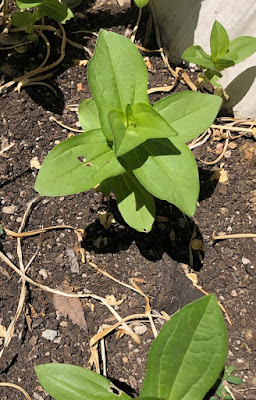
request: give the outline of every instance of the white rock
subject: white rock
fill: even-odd
[[[142,335],[147,331],[147,327],[145,325],[141,324],[134,327],[135,334],[136,332],[138,335]]]
[[[5,206],[2,208],[2,212],[5,214],[10,214],[10,215],[15,213],[17,210],[17,206],[13,205],[9,206]]]
[[[48,275],[47,271],[45,269],[41,269],[39,272],[39,274],[44,278],[42,279],[46,279]]]
[[[247,265],[251,263],[252,262],[248,259],[244,257],[242,257],[242,261],[243,265]]]
[[[43,330],[42,337],[48,340],[53,341],[57,336],[57,331],[48,329],[47,328],[44,332]]]

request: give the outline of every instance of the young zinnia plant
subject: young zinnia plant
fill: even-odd
[[[155,218],[155,208],[154,197],[167,201],[175,205],[189,217],[195,213],[199,192],[199,182],[197,166],[193,155],[186,143],[206,130],[213,122],[221,105],[221,99],[217,96],[191,92],[184,92],[171,95],[151,105],[147,93],[148,76],[146,66],[142,57],[137,49],[129,39],[111,32],[100,30],[95,52],[88,66],[88,81],[94,99],[83,100],[79,108],[79,117],[84,133],[72,137],[56,146],[48,155],[42,165],[34,189],[44,196],[61,196],[83,192],[95,187],[107,195],[114,192],[119,210],[127,223],[133,228],[142,232],[150,231]]]

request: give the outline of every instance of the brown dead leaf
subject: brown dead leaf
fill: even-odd
[[[84,310],[81,302],[79,298],[72,298],[66,297],[59,295],[53,294],[53,299],[52,297],[53,304],[56,310],[56,311],[60,312],[63,317],[65,318],[69,317],[72,321],[87,332],[88,330],[87,324],[84,315]]]
[[[222,168],[220,169],[215,171],[211,177],[210,179],[211,181],[215,181],[215,180],[220,182],[221,183],[226,183],[228,180],[229,179],[228,172]]]
[[[197,250],[204,251],[204,247],[203,242],[199,239],[192,239],[190,243],[191,248],[196,251]]]
[[[0,325],[0,336],[1,338],[5,338],[6,334],[6,328],[2,325]]]
[[[256,154],[256,144],[254,143],[252,144],[250,143],[246,143],[241,146],[241,150],[243,154],[245,160],[250,161],[251,161]]]

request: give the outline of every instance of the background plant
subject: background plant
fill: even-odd
[[[16,12],[12,13],[11,18],[11,22],[13,26],[18,27],[26,27],[26,32],[31,35],[33,34],[34,26],[35,22],[39,20],[43,17],[47,16],[60,23],[64,23],[73,17],[73,14],[71,10],[57,0],[39,0],[35,1],[31,0],[16,0],[16,4],[21,11]],[[27,9],[32,9],[32,12],[28,11],[23,11]]]
[[[155,103],[151,107],[147,93],[147,85],[148,79],[146,66],[139,52],[130,40],[114,33],[102,30],[99,34],[95,53],[88,66],[88,82],[94,98],[82,101],[79,110],[79,119],[85,133],[70,138],[53,149],[43,163],[36,181],[35,188],[41,195],[56,196],[78,193],[96,187],[106,195],[114,191],[119,209],[125,221],[138,231],[147,232],[151,230],[155,215],[154,196],[176,205],[184,213],[192,217],[196,208],[199,191],[199,182],[196,162],[186,143],[204,131],[214,121],[222,100],[217,96],[188,92],[184,92],[169,96]]]
[[[226,359],[228,338],[226,327],[217,301],[213,294],[202,298],[186,306],[179,311],[166,323],[153,343],[149,352],[145,379],[139,397],[142,400],[202,400],[205,395],[214,384],[222,370]],[[76,366],[61,364],[45,364],[35,368],[38,379],[46,391],[56,400],[89,400],[100,399],[104,400],[131,399],[128,395],[122,392],[117,395],[111,391],[112,384],[108,379],[93,372]]]
[[[229,389],[228,384],[232,384],[239,385],[243,383],[242,379],[236,376],[232,375],[235,370],[235,366],[231,365],[233,366],[227,367],[229,368],[226,367],[219,383],[215,392],[215,395],[210,398],[210,400],[231,400],[235,397],[232,397],[229,393]]]
[[[189,47],[182,55],[182,58],[187,61],[199,65],[204,70],[204,74],[199,77],[201,81],[210,81],[215,86],[221,86],[219,82],[219,78],[222,77],[221,71],[243,61],[252,55],[256,50],[256,38],[249,36],[242,36],[230,41],[227,33],[224,27],[216,20],[213,25],[210,37],[210,42],[211,54],[209,55],[198,45]]]

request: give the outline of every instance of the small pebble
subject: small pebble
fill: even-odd
[[[246,265],[251,263],[252,262],[248,259],[244,257],[242,257],[242,261],[243,265]]]
[[[39,274],[44,278],[42,279],[46,279],[48,275],[47,271],[45,269],[41,269],[39,272]]]
[[[43,330],[42,337],[48,340],[53,341],[57,336],[57,331],[48,329],[47,328],[44,332]]]
[[[256,276],[256,269],[254,265],[249,265],[248,263],[245,267],[246,271],[249,275],[254,276],[252,277]]]
[[[136,332],[138,335],[142,335],[147,331],[147,327],[144,325],[141,324],[134,327],[135,334]]]
[[[2,212],[5,214],[10,214],[8,215],[14,214],[17,210],[17,206],[13,205],[9,206],[5,206],[2,208]]]

